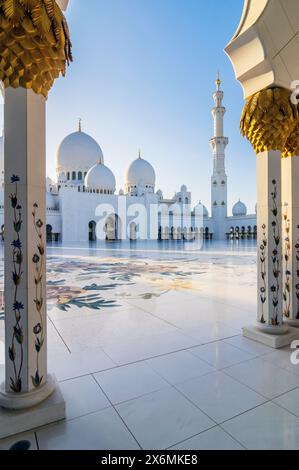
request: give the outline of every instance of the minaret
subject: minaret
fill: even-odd
[[[226,229],[225,224],[225,219],[227,216],[227,176],[225,170],[225,150],[228,143],[228,138],[224,137],[223,122],[226,109],[222,106],[222,102],[224,94],[221,88],[221,83],[219,75],[216,81],[216,86],[217,88],[213,95],[215,106],[212,110],[212,113],[214,121],[214,137],[209,141],[213,152],[213,174],[211,180],[211,198],[212,216],[214,224],[214,237],[216,240],[225,239],[225,233]]]

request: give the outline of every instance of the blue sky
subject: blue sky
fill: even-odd
[[[141,147],[143,157],[152,163],[157,173],[157,185],[169,198],[184,182],[192,192],[194,204],[200,199],[210,207],[210,180],[212,168],[211,150],[208,143],[213,131],[211,109],[213,105],[212,95],[218,68],[221,73],[227,111],[225,122],[225,133],[231,141],[227,149],[227,171],[229,179],[229,207],[240,197],[246,203],[250,211],[254,211],[255,199],[255,157],[250,145],[239,134],[239,121],[243,103],[242,89],[235,79],[231,64],[223,50],[238,26],[243,6],[242,0],[71,0],[67,15],[72,35],[74,60],[67,74],[67,79],[58,80],[49,97],[47,109],[47,166],[49,175],[55,177],[55,156],[58,145],[64,136],[76,129],[79,116],[83,121],[83,130],[93,136],[100,144],[104,153],[105,162],[115,173],[118,189],[123,186],[123,177],[126,166],[136,157]]]

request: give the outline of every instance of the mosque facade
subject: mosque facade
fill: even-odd
[[[94,242],[98,239],[115,240],[119,239],[192,240],[198,236],[207,239],[224,240],[228,238],[256,238],[256,214],[247,214],[246,205],[239,200],[232,208],[232,216],[228,216],[228,180],[225,167],[225,151],[228,144],[228,138],[224,137],[224,122],[225,108],[222,103],[224,95],[219,78],[216,82],[217,88],[213,95],[215,105],[212,110],[214,125],[214,135],[210,142],[213,160],[213,170],[211,180],[211,212],[200,202],[193,207],[191,193],[185,184],[169,199],[165,198],[162,190],[156,190],[156,173],[151,164],[140,155],[128,167],[125,172],[123,189],[116,192],[116,182],[114,174],[106,164],[101,147],[92,137],[82,131],[81,122],[77,131],[67,136],[59,146],[56,159],[56,182],[47,177],[46,203],[47,207],[47,242],[79,243]],[[3,137],[0,143],[1,182],[0,195],[0,222],[1,232],[5,237],[4,208],[4,174]]]

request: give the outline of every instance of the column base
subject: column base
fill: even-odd
[[[276,349],[282,348],[290,345],[292,341],[299,338],[299,332],[297,328],[291,327],[286,327],[283,333],[280,329],[279,334],[275,334],[274,330],[269,325],[268,332],[267,329],[261,330],[257,325],[250,326],[242,328],[243,336],[252,340],[256,341],[273,348]]]
[[[257,322],[256,325],[255,325],[258,330],[264,333],[271,335],[284,335],[288,332],[289,328],[287,324],[283,323],[283,324],[279,326],[275,326],[264,323]]]
[[[51,385],[47,390],[47,393],[53,385],[54,386],[51,392],[46,394],[46,388],[39,397],[38,402],[36,397],[27,400],[25,396],[12,399],[10,395],[0,391],[0,439],[31,430],[38,427],[65,419],[65,402],[55,377],[49,376],[48,380]],[[21,406],[17,406],[16,400],[25,400]],[[41,403],[41,395],[45,395]],[[29,405],[27,404],[35,402],[35,405]],[[26,401],[26,407],[24,405]]]
[[[297,319],[284,318],[284,322],[288,325],[292,327],[299,328],[299,320]]]
[[[54,391],[56,387],[56,380],[54,376],[49,375],[46,383],[37,389],[35,389],[27,393],[22,393],[18,394],[5,391],[5,382],[0,387],[0,407],[11,410],[20,410],[30,408],[37,405],[49,397]]]

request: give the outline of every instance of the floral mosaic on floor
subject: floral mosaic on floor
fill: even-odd
[[[251,276],[244,278],[244,283],[251,286],[255,281],[255,255],[234,257],[229,254],[225,256],[209,255],[208,257],[195,255],[191,256],[167,255],[163,259],[163,255],[157,259],[150,259],[143,255],[121,254],[117,252],[107,256],[98,256],[95,251],[95,256],[55,255],[49,255],[47,261],[47,293],[48,311],[55,307],[65,312],[71,312],[72,307],[99,310],[118,307],[122,304],[122,299],[140,299],[145,301],[162,296],[172,291],[178,291],[194,293],[201,292],[211,288],[211,275],[215,285],[220,284],[224,271],[226,276],[240,278],[245,269]],[[0,267],[0,319],[4,319],[3,292],[3,258]]]

